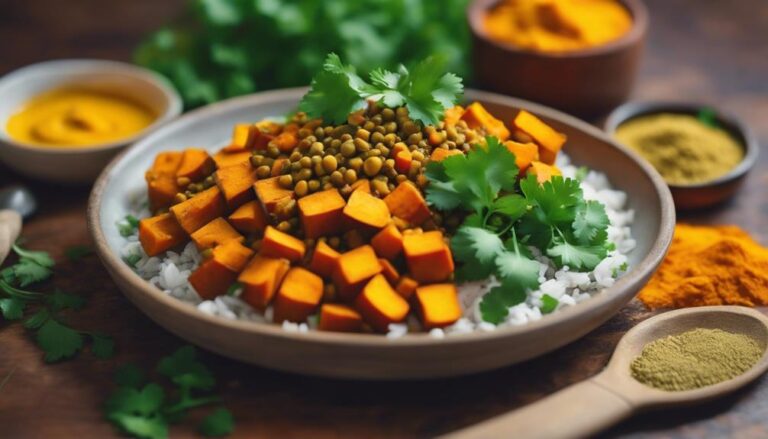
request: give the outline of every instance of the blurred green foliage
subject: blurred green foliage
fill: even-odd
[[[188,109],[230,97],[267,89],[306,85],[320,68],[327,53],[336,52],[347,62],[355,66],[360,74],[365,74],[378,67],[394,69],[400,63],[410,65],[430,55],[442,55],[448,62],[448,70],[465,77],[470,73],[468,57],[470,39],[465,13],[469,0],[191,0],[189,13],[181,23],[155,32],[138,48],[135,55],[137,63],[155,70],[167,76],[179,90]]]

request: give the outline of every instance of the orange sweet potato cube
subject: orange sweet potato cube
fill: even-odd
[[[228,152],[234,152],[246,150],[253,148],[258,134],[258,130],[255,125],[246,123],[239,123],[234,126],[232,138],[230,144],[222,150]]]
[[[456,149],[439,148],[435,148],[432,152],[430,156],[431,161],[439,162],[450,156],[455,155],[460,155],[464,153],[460,150]]]
[[[562,175],[561,170],[554,165],[549,165],[542,162],[534,161],[531,165],[527,171],[529,175],[536,175],[537,180],[540,184],[550,180],[554,176],[558,176]]]
[[[462,313],[461,307],[459,303],[458,294],[455,285],[450,283],[444,283],[418,287],[416,290],[415,299],[417,311],[425,328],[429,329],[437,327],[444,327],[453,324],[461,317]]]
[[[529,136],[541,147],[539,151],[540,160],[546,164],[553,165],[557,155],[568,138],[563,134],[556,131],[548,125],[532,114],[522,109],[515,118],[513,122],[515,127]]]
[[[213,159],[216,165],[217,169],[222,169],[231,166],[240,164],[245,162],[249,162],[253,154],[249,151],[245,150],[241,151],[229,152],[222,150],[214,155]]]
[[[290,269],[283,280],[274,301],[274,321],[278,323],[285,321],[298,322],[303,322],[317,309],[323,296],[323,281],[319,276],[301,267],[295,267]]]
[[[380,229],[387,225],[391,219],[390,211],[385,202],[379,198],[363,191],[354,191],[349,197],[346,204],[343,209],[343,216],[355,227],[361,227],[365,229]]]
[[[399,323],[405,320],[410,308],[407,302],[398,294],[394,290],[383,275],[379,274],[371,279],[365,286],[355,300],[355,307],[361,314],[366,322],[379,332],[386,332],[388,329],[388,325],[394,323]]]
[[[217,187],[213,186],[176,205],[172,206],[170,210],[183,229],[190,234],[194,232],[216,218],[224,215],[226,211],[226,205],[220,191]]]
[[[403,247],[410,275],[419,283],[429,283],[446,281],[454,271],[454,265],[450,249],[443,239],[442,233],[438,231],[432,231],[424,233],[404,235]]]
[[[187,178],[192,181],[199,181],[211,174],[215,168],[215,164],[208,152],[203,149],[197,148],[186,148],[183,153],[180,165],[176,172],[176,178]]]
[[[154,217],[142,219],[139,223],[139,240],[145,252],[148,256],[155,256],[164,252],[184,242],[187,238],[187,234],[181,227],[173,216],[169,213],[165,213]]]
[[[419,285],[417,281],[412,278],[408,276],[402,276],[397,283],[395,288],[396,292],[402,296],[405,300],[410,300],[415,292]]]
[[[510,132],[501,120],[497,119],[486,110],[482,104],[475,102],[468,106],[466,110],[461,117],[467,124],[468,127],[475,129],[482,128],[489,135],[495,136],[501,141],[507,140],[510,136]]]
[[[525,171],[528,169],[532,162],[539,160],[539,150],[537,145],[533,143],[520,143],[509,140],[504,142],[504,146],[512,153],[515,155],[516,163],[520,173],[520,175],[524,175]]]
[[[243,241],[244,237],[239,233],[223,218],[220,217],[215,219],[191,234],[191,237],[198,249],[202,250],[215,247],[228,241],[233,239]]]
[[[364,245],[341,254],[338,258],[332,274],[332,277],[338,296],[345,300],[352,299],[363,287],[370,278],[380,273],[382,269],[377,257],[373,249],[370,245]]]
[[[235,209],[255,197],[253,186],[256,181],[255,171],[249,160],[239,164],[220,169],[215,172],[214,176],[216,183],[223,195],[227,204],[231,209]]]
[[[145,174],[145,179],[147,183],[150,208],[153,211],[171,205],[176,195],[180,189],[177,183],[176,172],[180,165],[183,156],[182,152],[174,151],[160,153],[156,157],[152,166]]]
[[[284,258],[290,261],[295,262],[301,261],[305,254],[306,248],[304,242],[288,234],[282,232],[271,226],[266,227],[263,238],[261,242],[260,253],[264,256],[279,258]]]
[[[342,223],[342,212],[346,202],[337,189],[333,188],[303,197],[298,200],[298,209],[306,238],[316,238],[324,236],[337,234],[341,231]]]
[[[236,209],[228,218],[229,222],[234,228],[243,233],[252,233],[263,232],[269,222],[266,213],[260,203],[254,200],[246,203]]]
[[[392,263],[388,260],[383,258],[378,258],[382,268],[382,273],[385,277],[392,285],[396,285],[397,282],[400,276],[399,272],[397,270]]]
[[[388,208],[391,215],[401,218],[416,226],[420,225],[430,218],[430,211],[420,191],[410,181],[405,181],[396,186],[398,187],[383,199]]]
[[[265,179],[257,180],[254,184],[254,188],[258,199],[268,213],[272,213],[279,202],[287,197],[294,198],[294,191],[286,189],[280,186],[278,182],[278,176]]]
[[[340,253],[335,250],[324,241],[320,241],[315,247],[314,252],[309,267],[312,271],[320,275],[325,278],[330,278],[336,263],[340,255]]]
[[[321,306],[318,327],[319,330],[341,332],[359,332],[362,327],[362,317],[354,308],[340,304],[332,304],[326,303]]]
[[[399,229],[394,224],[390,224],[377,233],[371,240],[371,244],[376,252],[379,256],[389,260],[393,260],[399,256],[402,251],[403,241],[403,236]]]
[[[461,118],[465,111],[464,107],[460,106],[461,105],[456,105],[456,106],[446,109],[444,113],[444,123],[446,127],[456,125]]]
[[[225,294],[229,288],[236,280],[238,275],[246,265],[253,254],[252,250],[244,246],[237,240],[231,240],[214,248],[211,257],[200,265],[189,277],[188,281],[201,297],[206,300],[211,300],[217,296]]]
[[[260,309],[264,309],[272,300],[285,275],[290,268],[290,263],[287,259],[279,258],[273,258],[256,255],[248,264],[240,274],[237,279],[243,286],[243,290],[241,295],[241,299],[255,308]]]
[[[371,194],[371,189],[370,180],[362,178],[354,182],[351,186],[352,191],[362,191]]]

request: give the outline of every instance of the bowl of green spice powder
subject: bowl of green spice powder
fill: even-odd
[[[706,106],[681,103],[630,102],[617,108],[606,120],[605,130],[621,143],[647,160],[661,175],[669,186],[678,209],[696,209],[718,204],[730,198],[737,190],[756,161],[759,148],[754,137],[746,126],[736,118]]]

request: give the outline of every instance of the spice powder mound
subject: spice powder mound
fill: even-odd
[[[677,224],[673,242],[665,259],[656,273],[647,285],[639,293],[638,298],[650,309],[719,305],[731,305],[754,306],[768,305],[768,250],[756,242],[743,230],[734,226],[698,226]]]
[[[762,356],[764,349],[752,338],[743,334],[736,334],[716,329],[707,329],[699,328],[653,341],[645,346],[640,356],[634,359],[630,366],[632,376],[640,382],[652,387],[669,391],[679,391],[690,390],[719,383],[741,375],[757,363]]]

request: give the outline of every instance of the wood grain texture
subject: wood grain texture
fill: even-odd
[[[557,390],[596,374],[604,367],[623,332],[652,314],[634,302],[596,331],[572,345],[538,359],[490,373],[449,380],[403,383],[362,383],[307,378],[252,367],[209,354],[203,356],[218,378],[225,405],[232,409],[237,419],[236,437],[299,437],[330,438],[427,437],[449,432],[537,400]],[[52,284],[88,296],[90,305],[72,321],[73,326],[104,331],[116,335],[119,355],[108,361],[95,361],[87,355],[55,366],[43,365],[39,350],[20,325],[0,323],[0,379],[14,371],[0,394],[0,436],[12,438],[109,437],[115,433],[101,418],[101,404],[110,391],[111,376],[118,365],[131,360],[149,369],[167,352],[184,343],[142,316],[119,292],[94,256],[75,264],[64,261],[63,250],[66,246],[89,243],[84,211],[89,188],[66,188],[35,183],[16,176],[0,165],[0,185],[21,181],[29,184],[41,201],[41,212],[26,224],[23,234],[28,246],[50,251],[61,263]],[[648,0],[651,19],[649,42],[634,97],[638,99],[668,99],[697,100],[716,104],[746,119],[764,145],[768,140],[768,3],[751,1]],[[145,32],[180,15],[181,0],[159,2],[151,0],[118,1],[76,0],[65,2],[0,0],[0,74],[43,59],[79,56],[129,60],[132,49]],[[729,437],[768,437],[768,378],[758,383],[726,399],[688,409],[654,412],[640,415],[603,434],[607,437],[655,437],[672,438]],[[683,220],[700,223],[734,223],[742,226],[768,245],[768,172],[768,155],[762,154],[759,164],[737,197],[724,207],[686,215]],[[194,421],[172,428],[172,437],[193,436]]]

